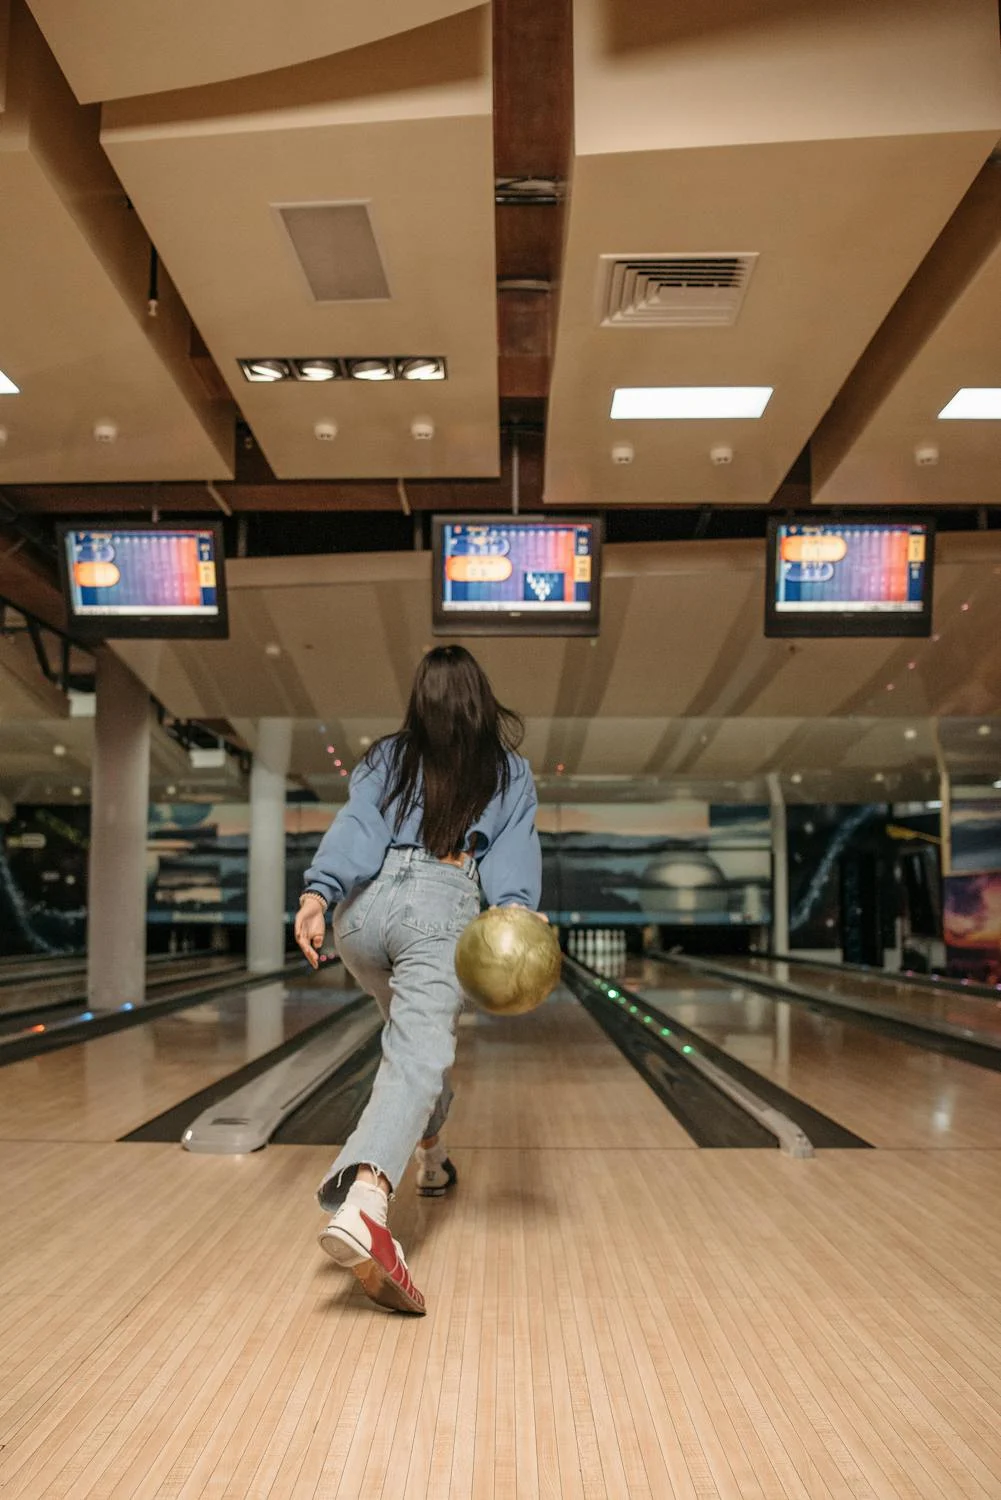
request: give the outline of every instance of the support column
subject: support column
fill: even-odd
[[[789,906],[787,825],[786,806],[779,776],[773,772],[768,777],[771,817],[772,864],[773,874],[771,948],[776,955],[787,955],[789,950]]]
[[[97,652],[91,823],[89,858],[87,936],[88,1004],[93,1010],[143,1002],[145,995],[146,942],[147,848],[151,714],[148,691],[106,646]]]
[[[285,945],[285,812],[286,780],[291,754],[292,720],[267,718],[259,720],[257,744],[251,772],[247,952],[249,969],[256,973],[277,969],[283,964]]]

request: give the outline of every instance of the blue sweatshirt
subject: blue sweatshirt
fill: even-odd
[[[305,872],[305,888],[321,893],[332,907],[379,873],[388,849],[395,847],[421,847],[420,828],[422,812],[419,804],[397,829],[392,808],[381,812],[388,772],[387,752],[381,747],[373,767],[363,760],[351,775],[349,800],[325,834],[310,868]],[[511,774],[509,788],[503,794],[498,790],[469,833],[465,847],[476,857],[482,889],[490,906],[521,904],[536,910],[541,897],[541,850],[534,824],[537,796],[530,766],[525,759],[512,753],[509,757]]]

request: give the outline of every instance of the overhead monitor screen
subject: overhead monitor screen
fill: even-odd
[[[96,636],[154,636],[226,635],[227,631],[221,527],[214,523],[187,526],[67,525],[60,527],[60,551],[70,615],[78,634]]]
[[[561,518],[551,519],[508,517],[436,517],[434,531],[434,624],[437,633],[512,634],[597,634],[599,623],[601,529],[596,519]]]
[[[931,580],[934,536],[932,523],[926,520],[820,520],[812,518],[772,518],[769,532],[766,634],[774,636],[881,635],[897,636],[929,634],[931,624]]]

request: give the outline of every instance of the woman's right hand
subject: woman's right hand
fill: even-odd
[[[306,901],[297,912],[294,927],[294,934],[296,942],[314,970],[318,969],[319,965],[318,955],[324,941],[326,921],[325,913],[319,901]]]

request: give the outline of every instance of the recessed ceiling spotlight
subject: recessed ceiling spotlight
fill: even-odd
[[[314,425],[314,436],[318,441],[327,442],[331,442],[335,440],[338,434],[338,428],[337,423],[331,420],[317,421]]]
[[[264,654],[268,657],[274,659],[280,657],[282,653],[282,649],[279,643],[273,642],[269,642],[264,647]]]
[[[876,772],[873,776],[873,781],[877,783],[883,783],[886,779],[884,772]]]
[[[984,737],[991,735],[991,726],[985,723],[978,726],[977,734]]]
[[[389,381],[395,379],[395,369],[393,361],[387,358],[368,358],[348,360],[348,370],[351,378],[359,380],[374,381]]]
[[[63,744],[57,743],[52,746],[52,753],[57,757],[61,757],[65,756],[67,752],[67,747]]]
[[[340,377],[341,372],[336,362],[329,358],[309,358],[293,360],[293,372],[296,378],[305,382],[321,383],[334,380]]]
[[[71,795],[75,797],[81,797],[83,790],[81,786],[75,785],[71,787]]]
[[[907,740],[912,741],[917,738],[917,730],[913,728],[906,728],[904,731],[904,738]]]
[[[399,361],[398,370],[400,377],[406,380],[421,381],[443,381],[446,377],[445,359],[434,357],[416,357]]]
[[[0,369],[0,394],[20,394],[20,388]]]
[[[802,783],[803,778],[801,773],[797,772],[791,775],[790,778],[791,783],[798,785]]]
[[[1001,420],[1001,387],[972,387],[959,389],[938,415],[940,420]]]
[[[176,795],[177,791],[176,785],[170,784],[165,789],[165,793],[168,797],[172,797]]]
[[[266,358],[264,359],[242,359],[238,362],[246,380],[252,383],[273,383],[288,379],[292,376],[289,362],[283,359]]]
[[[761,417],[773,393],[773,387],[757,386],[705,387],[623,387],[615,389],[610,414],[612,420],[648,420],[757,419]]]

